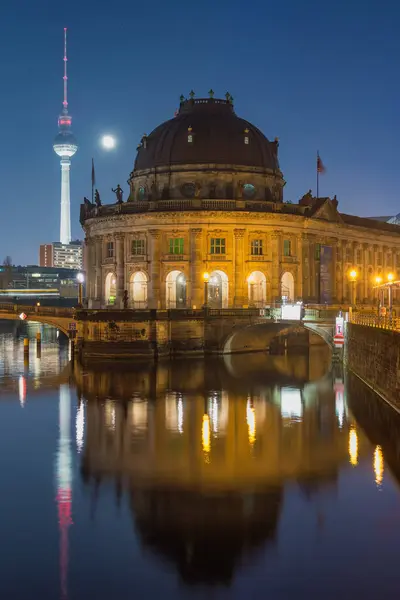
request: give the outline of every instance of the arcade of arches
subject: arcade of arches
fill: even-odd
[[[88,272],[87,291],[90,306],[97,308],[114,305],[122,308],[124,289],[128,294],[128,306],[132,308],[181,308],[209,306],[218,308],[241,307],[262,307],[274,302],[294,302],[300,300],[311,303],[323,302],[320,264],[310,258],[314,252],[313,246],[299,239],[291,245],[292,255],[286,258],[276,244],[284,244],[284,234],[278,237],[278,242],[265,233],[265,256],[251,256],[251,231],[241,230],[240,237],[236,228],[231,234],[225,232],[225,253],[223,257],[211,255],[208,251],[213,233],[201,228],[184,230],[182,225],[183,253],[177,261],[174,256],[168,253],[168,234],[162,234],[162,229],[150,234],[143,229],[143,256],[136,258],[129,253],[130,244],[129,233],[125,237],[117,236],[111,245],[108,236],[99,242],[91,239],[87,240],[87,255],[93,266]],[[357,303],[374,304],[377,300],[374,278],[376,274],[384,276],[390,267],[380,267],[374,254],[366,250],[361,256],[357,249],[351,256],[345,249],[347,245],[336,240],[336,247],[329,273],[328,289],[332,302],[343,303],[350,302],[354,291]],[[359,262],[365,254],[365,264],[371,259],[376,263],[374,267],[361,264],[357,267],[358,277],[356,283],[350,282],[348,274],[354,259]],[[387,264],[400,263],[400,249],[399,257],[387,259]],[[112,260],[104,255],[114,246],[115,254]],[[206,287],[203,276],[207,271],[209,279]],[[346,257],[346,262],[339,261],[339,257]]]

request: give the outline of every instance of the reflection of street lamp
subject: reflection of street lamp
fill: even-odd
[[[249,299],[250,305],[253,305],[254,303],[254,290],[255,278],[253,274],[251,274],[248,278],[247,280],[249,285],[250,290]]]
[[[349,274],[350,280],[352,284],[352,288],[351,295],[352,295],[351,304],[354,305],[356,304],[356,285],[357,281],[358,273],[355,269],[352,269]]]
[[[82,273],[78,273],[76,279],[77,277],[78,285],[78,305],[81,306],[82,306],[83,302],[83,292],[84,274]]]
[[[204,272],[203,274],[204,288],[204,306],[207,307],[208,301],[208,285],[210,278],[210,276],[208,272]]]

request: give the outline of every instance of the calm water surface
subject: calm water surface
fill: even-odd
[[[308,355],[291,356],[241,355],[222,360],[176,362],[125,369],[121,367],[69,368],[68,349],[53,329],[42,329],[43,342],[41,356],[37,358],[34,337],[38,324],[0,324],[0,405],[1,521],[0,598],[105,599],[151,598],[184,599],[398,598],[400,587],[398,561],[400,546],[400,426],[397,418],[354,378],[344,377],[338,367],[332,368],[325,347],[313,348]],[[32,338],[29,362],[24,358],[21,335],[28,333]]]

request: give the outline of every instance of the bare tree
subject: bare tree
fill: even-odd
[[[10,285],[12,281],[12,260],[10,256],[6,256],[3,261],[3,265],[0,271],[0,289],[7,289]]]

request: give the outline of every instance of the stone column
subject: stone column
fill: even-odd
[[[336,291],[336,298],[339,304],[343,302],[343,281],[342,277],[343,265],[343,249],[342,240],[337,240],[337,246],[335,250],[336,254],[335,269],[335,277],[336,283],[335,281]]]
[[[368,302],[370,294],[369,293],[370,282],[369,280],[370,278],[368,270],[369,262],[369,243],[363,243],[362,246],[363,270],[363,301]]]
[[[150,238],[150,288],[148,297],[149,299],[148,304],[149,308],[157,309],[161,305],[160,282],[160,231],[156,229],[149,230]]]
[[[83,263],[83,268],[85,275],[85,282],[86,296],[88,301],[94,298],[95,276],[95,268],[94,245],[94,240],[91,238],[85,238],[84,252]]]
[[[202,230],[201,228],[197,228],[193,229],[190,229],[190,267],[191,289],[191,305],[200,308],[204,303],[203,266],[202,247],[203,241]]]
[[[272,255],[272,271],[271,294],[271,301],[274,302],[279,298],[281,298],[281,283],[280,279],[281,273],[282,254],[281,241],[281,230],[274,230],[271,237]]]
[[[309,247],[308,236],[306,233],[302,233],[299,244],[301,244],[300,249],[300,254],[299,258],[302,263],[302,275],[303,279],[302,284],[303,292],[303,301],[307,302],[310,296],[310,268]]]
[[[315,248],[316,236],[312,234],[308,234],[308,245],[309,267],[309,282],[310,298],[313,303],[318,302],[318,298],[319,294],[317,289],[316,280],[317,272],[316,267],[315,252]]]
[[[103,240],[101,236],[96,236],[95,239],[95,288],[94,292],[95,300],[101,303],[104,297],[104,293],[102,277],[102,266]]]
[[[124,256],[124,234],[119,234],[115,236],[116,248],[116,264],[117,286],[117,306],[122,309],[123,305],[123,298],[125,287],[125,279],[124,275],[125,271]]]
[[[347,254],[348,244],[345,240],[342,243],[342,281],[343,299],[346,298],[350,302],[351,300],[350,287],[348,283],[348,275],[349,267],[347,261]]]
[[[303,268],[304,268],[302,255],[303,253],[302,234],[296,234],[296,256],[298,261],[296,283],[295,281],[296,299],[303,299]]]
[[[244,297],[244,277],[243,266],[244,262],[243,245],[243,241],[245,229],[234,229],[235,249],[235,259],[234,280],[235,284],[234,297],[234,307],[241,307],[245,304],[248,304],[247,297]]]

